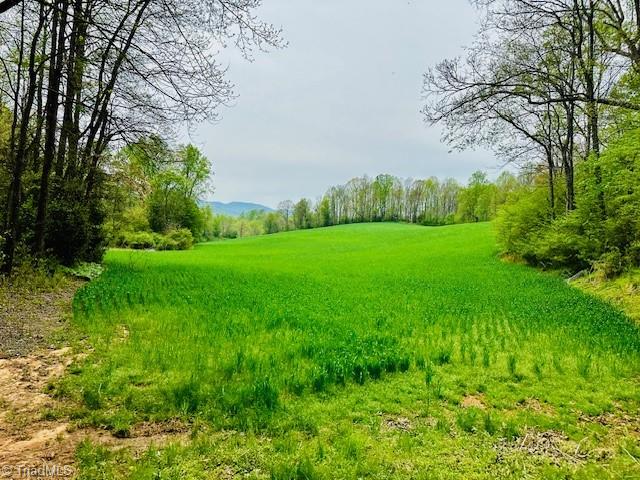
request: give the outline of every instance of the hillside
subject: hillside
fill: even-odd
[[[273,209],[264,205],[247,202],[232,202],[226,203],[215,201],[202,201],[198,203],[202,206],[208,206],[213,210],[214,214],[219,214],[237,217],[245,213],[252,211],[260,211],[271,212]]]
[[[79,408],[71,414],[83,422],[128,437],[148,422],[177,424],[193,438],[183,446],[140,457],[120,455],[104,463],[102,450],[85,449],[87,471],[102,471],[124,461],[123,478],[140,478],[141,472],[170,472],[177,467],[185,477],[210,478],[250,474],[254,478],[385,478],[416,478],[416,472],[431,471],[435,478],[521,478],[524,472],[538,478],[563,477],[597,478],[631,475],[637,468],[639,431],[630,427],[640,406],[637,378],[640,373],[640,332],[617,310],[565,284],[564,280],[498,260],[489,224],[433,228],[394,224],[362,224],[280,234],[202,245],[189,252],[109,252],[106,273],[76,296],[76,327],[94,348],[55,389]]]

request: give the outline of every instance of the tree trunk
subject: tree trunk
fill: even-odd
[[[51,67],[49,73],[47,99],[45,110],[45,143],[43,153],[43,162],[37,206],[34,234],[34,254],[40,256],[44,254],[46,221],[46,214],[49,190],[49,179],[55,156],[56,148],[56,138],[59,96],[65,39],[66,21],[68,4],[68,0],[62,0],[55,3],[54,7],[50,57]]]
[[[69,44],[69,52],[66,64],[67,80],[66,91],[64,97],[64,104],[63,119],[58,146],[58,151],[55,169],[55,174],[58,178],[63,176],[68,142],[72,137],[74,110],[74,102],[78,88],[78,82],[76,62],[79,51],[79,43],[80,25],[82,21],[82,0],[75,0],[73,11],[73,19],[70,39]]]
[[[80,137],[80,118],[82,111],[82,81],[84,74],[85,41],[88,25],[87,19],[91,14],[91,10],[80,12],[76,10],[76,15],[82,16],[77,38],[77,48],[74,73],[75,93],[75,106],[72,113],[72,120],[68,132],[68,147],[67,164],[65,174],[65,180],[73,179],[76,175],[78,164],[78,157]]]
[[[597,191],[597,199],[599,212],[602,219],[604,219],[606,210],[604,194],[602,182],[602,174],[599,160],[600,154],[599,122],[597,101],[596,97],[594,68],[596,60],[595,42],[596,38],[595,28],[595,9],[594,0],[589,0],[589,7],[586,15],[588,32],[588,54],[585,74],[586,78],[587,112],[589,124],[589,128],[588,132],[591,149],[588,153],[592,155],[593,159],[596,163],[594,170],[595,183]]]
[[[46,19],[43,6],[41,5],[39,23],[30,45],[28,78],[29,82],[23,108],[21,112],[21,117],[17,147],[12,151],[13,167],[11,182],[9,188],[7,203],[7,215],[5,229],[8,233],[4,251],[5,256],[2,271],[8,275],[12,272],[16,246],[19,239],[19,211],[21,202],[22,184],[22,176],[25,168],[29,125],[29,121],[35,97],[37,85],[36,56],[38,41]]]
[[[139,28],[143,21],[144,15],[152,0],[144,0],[139,3],[138,10],[133,24],[111,70],[109,80],[105,86],[101,95],[99,95],[92,115],[91,124],[88,130],[87,140],[85,148],[85,158],[89,160],[85,191],[85,200],[90,197],[95,184],[100,156],[95,150],[95,145],[99,142],[98,135],[103,136],[105,131],[108,118],[111,96],[121,67],[127,55]],[[115,36],[108,48],[110,49],[116,41]],[[105,72],[100,72],[101,79]]]
[[[563,167],[565,172],[566,192],[566,210],[571,211],[575,209],[574,165],[574,148],[575,116],[575,103],[571,101],[565,106],[566,110],[567,120],[567,136],[566,141],[563,146]]]
[[[553,220],[555,217],[555,186],[554,184],[555,180],[553,155],[550,147],[546,149],[548,172],[549,198],[549,203],[550,207],[551,217]]]

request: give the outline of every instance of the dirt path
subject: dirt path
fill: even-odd
[[[0,358],[9,358],[28,355],[38,350],[50,348],[56,334],[63,331],[71,316],[71,304],[76,291],[83,285],[83,281],[60,277],[50,280],[45,277],[30,281],[24,278],[18,279],[12,285],[0,279]]]
[[[85,439],[113,448],[129,448],[136,452],[144,450],[151,444],[159,445],[186,439],[189,431],[187,426],[174,423],[137,425],[132,431],[129,439],[114,438],[109,432],[95,429],[77,429],[69,419],[52,419],[45,412],[60,408],[63,402],[47,394],[47,386],[65,373],[66,369],[83,353],[73,353],[70,347],[42,347],[63,331],[69,320],[73,295],[81,283],[70,280],[51,290],[35,291],[0,285],[0,357],[0,387],[0,479],[39,478],[72,478],[75,472],[75,454],[78,444]]]
[[[48,383],[63,374],[65,369],[72,361],[69,348],[62,348],[22,357],[0,360],[0,461],[4,465],[37,465],[45,461],[72,462],[73,450],[65,447],[62,441],[69,427],[66,422],[44,420],[44,412],[55,407],[57,402],[43,391]]]

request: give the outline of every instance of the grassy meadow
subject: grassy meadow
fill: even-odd
[[[54,388],[57,395],[70,399],[71,410],[49,414],[69,415],[79,423],[109,428],[115,435],[126,436],[140,422],[179,422],[188,425],[190,439],[135,456],[125,450],[111,451],[88,442],[78,448],[80,478],[271,478],[275,479],[358,478],[634,478],[640,477],[640,330],[616,309],[567,285],[562,279],[498,259],[490,223],[433,228],[397,224],[358,224],[199,245],[192,251],[170,252],[111,250],[106,258],[107,272],[79,292],[74,303],[76,328],[92,349]]]

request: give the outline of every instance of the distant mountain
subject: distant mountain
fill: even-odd
[[[275,211],[271,208],[260,204],[245,202],[234,202],[226,203],[215,201],[201,201],[200,206],[210,206],[215,214],[220,214],[232,216],[239,216],[244,213],[252,211],[261,211],[270,212]]]

